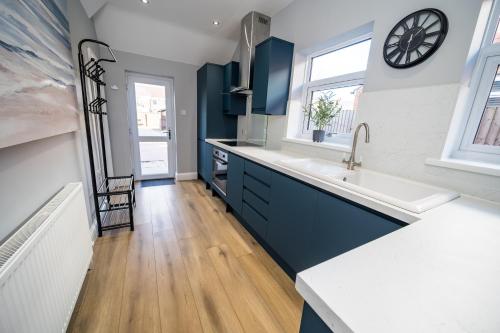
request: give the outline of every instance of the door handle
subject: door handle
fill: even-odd
[[[171,140],[172,138],[172,132],[170,128],[166,131],[166,132],[168,136],[168,139]]]

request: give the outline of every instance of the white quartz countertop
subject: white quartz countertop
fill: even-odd
[[[335,333],[352,332],[398,332],[500,332],[500,205],[465,196],[421,214],[414,214],[390,205],[280,166],[274,162],[288,158],[300,158],[306,156],[286,151],[274,151],[256,147],[228,147],[208,138],[207,142],[330,192],[411,224],[406,227],[297,274],[296,288],[305,300]]]

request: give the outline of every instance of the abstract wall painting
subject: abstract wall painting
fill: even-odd
[[[0,148],[22,143],[77,130],[79,126],[78,109],[76,99],[74,66],[72,61],[69,28],[67,17],[67,0],[0,0]]]

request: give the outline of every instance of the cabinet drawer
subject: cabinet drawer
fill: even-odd
[[[246,174],[244,176],[244,188],[248,189],[263,200],[267,202],[269,202],[270,194],[270,188],[266,185],[252,177]]]
[[[270,170],[251,162],[247,161],[245,161],[245,173],[249,175],[250,175],[263,183],[267,185],[271,185],[272,171],[270,171]]]
[[[251,207],[244,202],[243,201],[242,210],[242,215],[245,220],[259,236],[265,239],[267,228],[267,220],[260,215]]]
[[[268,211],[269,207],[267,202],[264,201],[260,198],[248,190],[244,188],[243,195],[243,201],[250,206],[264,217],[268,219]]]

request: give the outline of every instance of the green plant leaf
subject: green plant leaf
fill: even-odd
[[[340,99],[336,97],[334,93],[330,91],[322,94],[315,102],[303,107],[305,115],[309,117],[314,124],[316,129],[323,130],[330,123],[332,119],[339,115],[342,110],[342,106],[340,104]]]

